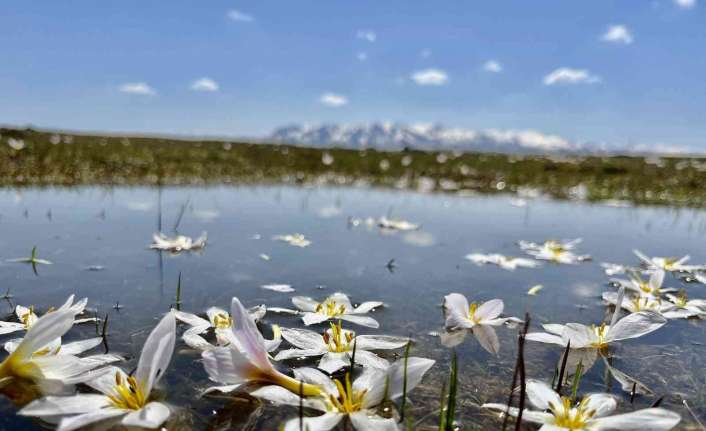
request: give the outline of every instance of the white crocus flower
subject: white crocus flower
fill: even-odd
[[[205,350],[215,347],[205,340],[201,335],[213,328],[216,338],[217,345],[222,346],[227,346],[231,341],[233,319],[227,311],[217,307],[210,307],[206,312],[208,320],[191,313],[174,310],[175,318],[191,326],[184,333],[182,338],[189,347],[199,350]],[[272,325],[274,337],[272,340],[265,340],[268,352],[271,352],[277,349],[281,343],[281,337],[278,325]],[[267,308],[263,305],[250,308],[248,312],[255,322],[261,320],[264,316]]]
[[[684,271],[689,272],[703,269],[703,266],[693,265],[686,265],[686,263],[690,258],[690,256],[686,255],[680,258],[666,257],[648,257],[638,250],[633,250],[634,254],[651,270],[657,270],[659,269],[670,272],[675,271]]]
[[[580,238],[572,241],[564,242],[549,240],[541,244],[524,241],[519,242],[520,247],[528,254],[538,259],[543,260],[566,264],[574,264],[591,259],[589,255],[578,255],[573,252],[574,248],[582,241]]]
[[[681,290],[678,295],[666,294],[666,296],[669,302],[663,304],[661,311],[664,316],[668,318],[689,318],[693,317],[706,318],[706,300],[700,299],[695,299],[689,300],[685,291]]]
[[[661,269],[656,269],[651,273],[648,281],[643,280],[637,273],[632,273],[630,279],[631,280],[613,279],[611,281],[619,286],[624,286],[628,290],[636,293],[640,296],[644,296],[654,298],[659,298],[662,294],[667,293],[675,292],[678,290],[673,288],[662,288],[665,275],[665,271]]]
[[[153,242],[150,246],[151,249],[164,250],[178,253],[183,251],[200,250],[206,246],[207,240],[207,233],[205,232],[201,234],[201,236],[194,240],[190,237],[182,235],[178,235],[174,237],[169,237],[160,232],[153,235]]]
[[[103,341],[102,336],[88,339],[70,342],[63,344],[61,338],[57,338],[51,341],[46,345],[39,348],[31,355],[34,357],[57,355],[68,355],[77,356],[100,345]],[[93,364],[96,367],[123,360],[121,356],[110,354],[98,354],[79,358],[84,362]],[[11,354],[18,348],[23,339],[15,339],[4,342],[4,349]]]
[[[301,311],[296,311],[278,308],[270,308],[269,310],[280,312],[301,313],[303,321],[307,326],[324,322],[330,320],[343,320],[363,326],[373,328],[378,328],[379,324],[374,318],[363,315],[378,307],[383,306],[383,302],[373,301],[364,302],[357,307],[353,307],[351,302],[347,295],[339,292],[333,294],[326,298],[323,302],[319,302],[309,297],[298,296],[292,297],[292,303]]]
[[[352,382],[347,374],[344,382],[333,380],[318,370],[310,368],[301,368],[294,371],[297,378],[322,388],[322,393],[320,397],[302,399],[297,395],[277,386],[266,386],[252,393],[253,396],[269,400],[277,404],[296,406],[300,405],[324,412],[321,416],[291,419],[285,424],[284,431],[303,431],[307,430],[326,431],[332,429],[347,417],[350,421],[354,429],[361,431],[398,431],[398,425],[393,418],[384,418],[378,415],[379,407],[385,400],[385,393],[390,401],[403,396],[404,374],[404,361],[400,360],[389,367],[387,371],[371,368],[366,369],[363,374]],[[417,386],[435,361],[423,358],[409,357],[407,365],[407,388],[408,392]],[[300,421],[304,428],[300,430]]]
[[[68,308],[63,308],[46,314],[40,318],[30,327],[25,336],[19,343],[13,343],[8,346],[12,352],[0,364],[0,390],[22,397],[24,393],[37,391],[48,394],[65,392],[71,385],[82,382],[91,377],[87,373],[103,363],[99,361],[83,360],[71,354],[57,354],[56,348],[52,350],[49,346],[56,346],[57,341],[74,325],[75,310]]]
[[[216,347],[203,352],[202,357],[205,369],[211,380],[222,385],[210,388],[206,391],[216,390],[223,392],[230,392],[244,384],[250,382],[279,385],[293,392],[299,392],[300,382],[276,370],[269,359],[265,340],[257,328],[256,324],[237,298],[233,297],[231,307],[231,313],[233,320],[231,331],[231,343],[226,347]],[[304,396],[313,396],[321,394],[321,389],[312,385],[307,384],[303,385]]]
[[[514,317],[500,318],[504,308],[503,300],[495,299],[479,304],[474,302],[469,305],[468,300],[462,295],[455,292],[444,297],[444,308],[446,315],[445,327],[451,331],[442,335],[442,344],[448,347],[452,347],[461,343],[465,338],[466,333],[470,330],[484,349],[493,354],[498,354],[500,346],[498,338],[493,327],[502,325],[509,322],[514,323],[521,323],[520,319]]]
[[[371,352],[373,350],[384,350],[402,348],[410,341],[406,338],[380,335],[357,335],[352,331],[343,329],[339,320],[338,324],[331,323],[329,328],[322,335],[308,330],[282,328],[282,337],[297,348],[285,350],[278,353],[274,360],[282,360],[303,357],[313,357],[322,356],[317,368],[332,373],[351,364],[351,357],[355,345],[355,363],[365,367],[370,367],[382,369],[386,369],[389,365],[388,361]]]
[[[535,260],[516,257],[511,257],[500,254],[487,254],[473,253],[465,256],[466,259],[478,265],[489,264],[497,265],[506,270],[514,270],[519,267],[530,268],[535,268],[541,266],[541,264]]]
[[[288,243],[290,245],[303,248],[309,246],[311,243],[311,241],[305,238],[304,234],[294,233],[296,234],[279,235],[273,236],[273,240],[284,242]]]
[[[525,338],[529,340],[566,346],[570,343],[569,370],[573,369],[581,361],[585,370],[590,369],[599,355],[607,352],[610,345],[618,341],[635,338],[648,334],[662,327],[667,321],[665,317],[653,311],[641,311],[629,314],[618,321],[620,310],[616,309],[613,315],[611,324],[602,323],[602,324],[589,326],[577,323],[569,323],[565,325],[557,324],[546,324],[542,325],[546,332],[528,333]]]
[[[72,431],[100,421],[114,421],[128,427],[157,428],[169,418],[170,410],[165,404],[151,399],[153,388],[164,375],[172,356],[176,338],[176,325],[173,313],[167,313],[153,330],[146,340],[134,375],[129,375],[116,367],[109,368],[97,378],[85,383],[101,394],[80,394],[64,397],[46,397],[32,402],[20,411],[19,415],[56,419],[61,418],[57,431]]]
[[[18,322],[14,322],[0,321],[0,335],[26,330],[30,328],[37,322],[38,318],[33,306],[27,307],[18,304],[15,308],[15,312]],[[72,294],[63,305],[58,310],[70,309],[77,315],[83,313],[87,303],[87,297],[73,304],[74,296]],[[96,322],[96,318],[84,318],[82,319],[76,319],[74,323]],[[47,313],[55,311],[52,307]]]
[[[419,224],[412,223],[408,221],[400,219],[394,219],[383,216],[378,221],[378,226],[383,229],[405,231],[419,230],[420,226]]]
[[[620,431],[664,431],[669,430],[676,426],[681,420],[680,415],[662,408],[647,408],[628,413],[613,415],[608,415],[617,409],[617,399],[613,395],[600,393],[586,395],[579,403],[574,403],[570,398],[561,396],[555,392],[545,383],[534,380],[528,380],[526,387],[527,399],[536,410],[525,409],[522,413],[522,421],[543,425],[539,428],[543,431],[605,431],[609,430]],[[481,407],[505,413],[507,410],[510,416],[517,417],[519,412],[519,408],[511,407],[501,404],[485,404]]]
[[[658,313],[661,313],[662,305],[661,299],[650,296],[641,296],[637,295],[635,296],[624,296],[620,305],[621,308],[630,312],[631,313],[635,313],[643,311],[650,311]],[[615,292],[604,292],[602,295],[602,299],[608,304],[615,306],[617,306],[619,294]]]

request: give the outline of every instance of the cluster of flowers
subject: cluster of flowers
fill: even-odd
[[[571,370],[580,365],[583,372],[589,369],[598,357],[602,357],[612,376],[621,383],[623,390],[639,392],[650,391],[638,381],[612,367],[607,361],[610,345],[623,340],[636,338],[653,332],[667,323],[667,319],[688,318],[704,318],[706,314],[706,300],[696,299],[688,300],[683,290],[675,296],[676,289],[662,288],[666,272],[679,272],[698,273],[703,267],[685,264],[689,256],[679,259],[659,257],[649,258],[636,250],[643,267],[633,268],[611,264],[603,264],[614,275],[619,272],[632,274],[630,280],[612,279],[612,284],[620,288],[618,292],[605,292],[602,297],[606,304],[616,306],[610,323],[587,325],[576,323],[542,325],[546,332],[527,333],[526,340],[555,344],[567,348],[566,369]],[[608,416],[617,406],[617,398],[608,394],[590,394],[579,402],[562,396],[545,383],[537,380],[528,380],[526,388],[529,401],[538,411],[527,410],[522,413],[523,420],[542,425],[541,430],[597,430],[601,429],[630,430],[669,430],[680,422],[679,414],[660,408],[650,408],[624,414]],[[493,327],[522,322],[517,317],[500,317],[504,308],[503,300],[494,299],[481,304],[471,303],[461,294],[453,293],[446,296],[444,303],[447,333],[442,335],[442,342],[447,345],[459,344],[467,332],[471,332],[486,350],[498,354],[499,343]],[[524,242],[520,245],[538,258],[548,257],[550,249],[553,262],[574,264],[577,260],[560,254],[569,253],[577,241],[566,244],[549,241],[542,246]],[[513,416],[519,416],[519,409],[501,404],[486,404],[482,407]],[[620,318],[621,309],[627,310],[630,314]],[[643,280],[642,273],[649,275],[649,280]]]
[[[570,241],[562,242],[554,240],[548,240],[541,244],[522,240],[518,242],[519,247],[527,254],[534,259],[509,256],[496,253],[490,254],[472,253],[467,255],[466,259],[478,265],[489,264],[493,264],[510,271],[520,268],[536,268],[541,266],[541,261],[546,261],[563,264],[575,264],[590,260],[592,256],[576,254],[575,249],[583,240],[579,238]]]
[[[201,351],[203,365],[210,379],[217,384],[205,391],[230,392],[237,389],[257,387],[250,395],[279,404],[301,406],[323,412],[320,416],[292,419],[286,423],[284,430],[330,430],[346,417],[358,430],[396,430],[398,426],[395,417],[380,417],[378,408],[383,402],[398,398],[419,384],[435,361],[413,356],[391,364],[372,351],[404,347],[410,341],[406,338],[378,335],[359,335],[342,327],[342,321],[378,328],[378,322],[366,314],[383,303],[367,301],[354,308],[346,295],[336,292],[321,303],[307,297],[295,297],[291,300],[299,310],[271,309],[275,311],[300,315],[306,326],[330,321],[328,329],[321,334],[303,329],[273,327],[274,339],[266,341],[256,323],[268,310],[263,306],[246,309],[237,298],[233,298],[230,312],[214,307],[207,310],[208,319],[173,309],[163,317],[147,338],[134,373],[128,373],[110,364],[124,359],[115,355],[77,356],[101,343],[100,338],[61,345],[61,337],[69,331],[85,308],[86,300],[73,304],[73,296],[61,307],[38,318],[31,309],[17,307],[19,323],[3,322],[0,330],[6,332],[27,329],[26,337],[5,344],[10,354],[0,365],[0,390],[7,394],[32,392],[22,400],[16,399],[18,405],[30,402],[19,411],[20,415],[38,417],[47,422],[56,424],[59,431],[70,431],[98,422],[107,426],[113,423],[150,429],[160,427],[171,415],[170,407],[156,397],[152,390],[166,372],[176,344],[176,325],[179,320],[189,325],[181,337],[187,345]],[[278,349],[283,338],[294,347],[278,352],[274,361],[305,357],[321,357],[316,368],[296,368],[289,376],[276,368],[269,353]],[[93,389],[96,393],[77,392],[75,386],[79,382]],[[211,344],[203,335],[210,330],[214,332],[215,344]]]

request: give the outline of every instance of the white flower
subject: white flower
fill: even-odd
[[[32,402],[20,411],[19,415],[56,418],[61,417],[57,431],[71,431],[96,422],[109,420],[118,421],[124,426],[131,427],[156,428],[166,421],[170,414],[169,408],[163,403],[150,400],[152,389],[164,374],[172,357],[176,336],[175,319],[173,313],[168,313],[148,336],[144,346],[134,375],[129,376],[117,367],[108,368],[100,377],[85,383],[101,394],[81,394],[65,397],[46,397]]]
[[[296,234],[279,235],[273,236],[273,240],[285,242],[290,245],[303,248],[309,246],[311,243],[311,241],[305,238],[304,234],[294,233]]]
[[[190,237],[182,235],[178,235],[172,238],[168,237],[161,232],[153,234],[153,242],[150,246],[151,249],[164,250],[178,253],[183,251],[200,250],[206,246],[207,240],[207,233],[205,232],[201,234],[201,236],[194,240]]]
[[[505,256],[501,254],[487,254],[473,253],[465,256],[466,259],[478,265],[489,264],[495,264],[506,270],[514,270],[519,267],[534,268],[541,266],[541,264],[534,260],[523,258]]]
[[[63,393],[73,385],[91,377],[87,372],[102,364],[101,361],[83,360],[71,354],[58,354],[55,347],[52,351],[51,346],[61,345],[60,338],[74,325],[75,310],[68,308],[63,308],[46,314],[38,319],[28,330],[25,336],[21,341],[12,343],[6,346],[12,352],[0,364],[0,390],[12,393],[22,398],[24,392],[37,392],[49,394]]]
[[[8,334],[10,333],[29,329],[37,322],[38,318],[33,306],[27,307],[18,304],[15,308],[15,314],[19,322],[14,322],[0,321],[0,335]],[[73,304],[74,295],[71,295],[63,305],[58,310],[70,309],[76,315],[83,313],[87,302],[87,297]],[[80,323],[95,322],[96,318],[86,318],[82,319],[76,319],[73,323]],[[54,311],[51,307],[47,313]]]
[[[301,357],[323,356],[317,367],[331,374],[332,373],[351,364],[351,356],[355,344],[355,362],[365,367],[370,367],[382,369],[386,369],[389,365],[388,361],[371,352],[371,350],[380,350],[395,349],[403,347],[410,341],[406,338],[380,335],[357,335],[352,331],[343,329],[339,320],[338,324],[330,323],[331,327],[325,331],[323,335],[307,330],[282,328],[282,337],[297,348],[280,351],[274,360],[282,360]]]
[[[363,326],[374,328],[379,328],[379,323],[371,317],[362,315],[371,311],[375,308],[383,305],[383,302],[373,301],[365,302],[354,308],[346,294],[340,293],[335,293],[320,303],[309,297],[297,296],[292,298],[292,302],[302,313],[302,319],[306,326],[332,320],[343,320]]]
[[[528,422],[542,425],[541,431],[599,431],[611,430],[622,431],[655,431],[670,430],[680,422],[681,418],[679,414],[660,408],[647,408],[628,413],[609,416],[617,407],[617,399],[611,394],[592,394],[585,396],[579,403],[572,403],[571,399],[561,396],[555,392],[545,383],[534,380],[529,380],[526,385],[528,402],[537,410],[526,409],[522,413],[522,420]],[[509,407],[502,404],[485,404],[481,407],[504,413]],[[519,408],[510,407],[508,412],[510,416],[517,417]]]
[[[400,219],[394,219],[383,216],[379,218],[378,222],[378,226],[383,229],[396,230],[405,231],[418,230],[421,226],[418,224],[412,223],[408,221]]]
[[[620,305],[624,309],[631,313],[635,313],[643,311],[650,311],[658,313],[661,313],[662,305],[661,299],[650,296],[624,296]],[[604,292],[601,297],[605,302],[614,306],[617,306],[618,298],[619,294],[615,292]]]
[[[648,269],[655,270],[660,269],[666,271],[686,271],[688,272],[703,269],[703,266],[693,265],[688,265],[684,264],[691,258],[687,255],[680,258],[664,257],[648,257],[638,250],[633,250],[634,254],[646,265]]]
[[[663,304],[661,311],[666,318],[689,318],[693,317],[706,318],[706,300],[700,299],[695,299],[689,300],[687,297],[686,292],[682,290],[678,295],[666,294],[669,303]]]
[[[546,241],[542,244],[524,241],[519,242],[520,247],[528,254],[540,260],[546,260],[558,263],[569,264],[574,264],[591,259],[589,255],[577,255],[572,250],[583,240],[579,238],[574,240],[566,242],[551,240]]]
[[[543,324],[546,333],[528,333],[526,339],[540,342],[556,344],[564,346],[570,341],[572,349],[591,348],[600,349],[606,347],[610,344],[618,341],[635,338],[648,334],[662,327],[667,321],[664,317],[652,311],[642,311],[625,316],[612,326],[605,323],[588,326],[577,323],[569,323],[565,325],[555,324]]]
[[[390,401],[403,396],[404,368],[404,361],[400,360],[390,366],[386,371],[373,368],[366,369],[361,376],[351,383],[348,373],[344,382],[333,380],[318,370],[310,368],[301,368],[294,371],[297,378],[322,388],[322,397],[302,399],[294,393],[285,390],[277,386],[266,386],[255,391],[251,394],[278,404],[297,406],[301,405],[323,412],[321,416],[303,418],[303,429],[300,429],[300,418],[288,420],[285,426],[284,431],[302,431],[307,430],[326,431],[332,429],[346,417],[350,420],[354,429],[361,431],[398,431],[398,425],[394,419],[378,416],[379,407],[385,399],[385,392]],[[435,361],[423,358],[409,357],[407,365],[407,388],[408,392],[417,386]]]
[[[266,344],[254,321],[237,298],[233,297],[231,305],[231,313],[233,320],[233,324],[231,328],[231,343],[226,347],[216,347],[203,352],[202,357],[205,369],[211,380],[221,385],[209,388],[206,392],[215,390],[223,392],[229,392],[248,382],[255,382],[278,385],[295,392],[299,391],[300,382],[276,370],[269,359]],[[319,395],[322,391],[316,386],[305,384],[303,388],[305,396]]]
[[[500,346],[498,338],[492,326],[499,326],[509,322],[520,323],[520,319],[514,317],[504,318],[499,317],[504,309],[504,302],[498,298],[479,304],[474,302],[469,305],[468,300],[462,295],[455,292],[444,297],[444,308],[446,315],[445,327],[452,331],[441,335],[442,344],[448,347],[454,347],[463,341],[468,330],[470,330],[484,349],[493,354],[498,354]]]
[[[194,314],[176,310],[172,310],[177,319],[191,326],[189,329],[184,332],[182,338],[188,346],[198,350],[205,350],[215,347],[207,341],[200,335],[213,328],[216,338],[217,345],[222,346],[228,346],[231,342],[233,320],[228,312],[218,307],[210,307],[206,312],[208,320],[202,318]],[[268,352],[276,350],[279,346],[281,342],[281,338],[278,325],[273,325],[274,340],[265,340]],[[266,307],[263,305],[250,308],[247,312],[255,322],[263,318],[266,312]]]
[[[638,274],[632,273],[629,281],[627,280],[615,279],[611,280],[612,282],[625,287],[626,289],[645,297],[658,298],[664,293],[676,292],[678,289],[670,288],[662,288],[665,275],[665,271],[662,269],[657,269],[652,272],[648,281],[643,280]]]

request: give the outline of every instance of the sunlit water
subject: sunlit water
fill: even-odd
[[[610,288],[598,262],[637,263],[631,249],[638,248],[650,255],[673,256],[691,254],[693,262],[705,262],[703,211],[665,208],[617,208],[587,203],[532,200],[527,207],[513,207],[509,197],[467,197],[346,188],[308,189],[285,187],[226,188],[167,188],[163,189],[115,188],[43,189],[0,192],[0,294],[10,288],[14,304],[34,305],[42,312],[63,302],[70,293],[89,298],[89,307],[109,316],[108,343],[111,352],[127,354],[131,368],[149,330],[174,302],[178,273],[182,274],[182,310],[200,312],[213,305],[227,308],[231,297],[237,296],[246,304],[291,307],[291,295],[305,295],[320,299],[339,290],[350,295],[353,301],[382,300],[388,306],[373,313],[382,325],[378,330],[358,328],[358,332],[411,336],[416,342],[411,353],[436,359],[438,363],[413,395],[412,413],[421,424],[434,424],[442,379],[446,379],[451,351],[441,345],[436,334],[443,328],[442,301],[445,294],[458,291],[473,300],[504,299],[506,315],[522,316],[529,311],[535,330],[540,322],[598,324],[607,314],[599,295]],[[672,321],[654,334],[623,343],[613,350],[613,366],[643,381],[656,395],[635,398],[634,407],[648,407],[657,397],[665,395],[662,405],[676,409],[688,420],[680,398],[687,398],[698,415],[704,416],[705,321]],[[186,429],[276,429],[283,418],[296,416],[296,409],[276,409],[239,397],[198,398],[199,391],[210,385],[197,355],[180,342],[164,383],[168,401],[179,409]],[[516,353],[517,329],[498,328],[502,348],[498,357],[485,352],[471,335],[457,349],[461,373],[459,420],[468,430],[499,423],[477,407],[482,402],[504,402],[510,386]],[[592,254],[594,261],[572,266],[545,265],[538,269],[521,269],[511,272],[492,266],[477,267],[463,258],[469,252],[494,252],[522,256],[516,241],[584,237],[580,252]],[[160,228],[170,235],[178,221],[178,232],[195,237],[207,230],[210,242],[202,253],[162,254],[148,249],[152,234]],[[528,377],[550,380],[562,348],[527,342]],[[376,228],[350,227],[348,217],[378,217],[389,213],[423,225],[421,231],[384,233]],[[603,364],[598,362],[581,382],[581,392],[609,390],[624,397],[622,409],[631,410],[629,395],[623,395],[618,384],[605,379]],[[5,400],[0,401],[0,430],[39,429],[38,423],[14,415],[15,408]],[[53,261],[55,265],[39,266],[37,276],[28,265],[6,262],[10,258],[26,257],[36,244],[39,257]],[[270,240],[274,234],[304,233],[313,245],[302,249]],[[686,287],[691,297],[706,297],[706,287],[667,276],[667,286]],[[268,314],[263,328],[274,322],[286,327],[303,327],[297,317]],[[96,328],[89,324],[71,330],[68,340],[95,336]],[[297,291],[293,294],[262,290],[261,284],[290,283]],[[526,290],[537,283],[545,286],[537,296],[527,296]],[[10,319],[12,304],[1,302],[0,313]],[[395,269],[386,268],[392,258]]]

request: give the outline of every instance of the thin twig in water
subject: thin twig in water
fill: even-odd
[[[525,323],[518,340],[518,357],[520,381],[521,385],[518,417],[517,415],[515,431],[519,431],[521,427],[523,411],[524,410],[526,395],[526,377],[524,355],[524,348],[525,338],[529,327],[530,319],[529,313],[525,313]]]
[[[692,410],[689,405],[686,399],[682,399],[682,401],[685,407],[692,417],[697,424],[699,425],[700,429],[706,431],[706,428],[696,415]]]
[[[561,393],[566,365],[568,358],[569,353],[570,355],[570,340],[569,340],[563,355],[561,364],[556,388],[556,392],[560,394]]]
[[[411,345],[411,340],[408,340],[405,350],[404,363],[403,386],[403,392],[400,409],[400,422],[403,422],[404,420],[406,408],[407,388],[407,379],[408,361],[409,353]]]

